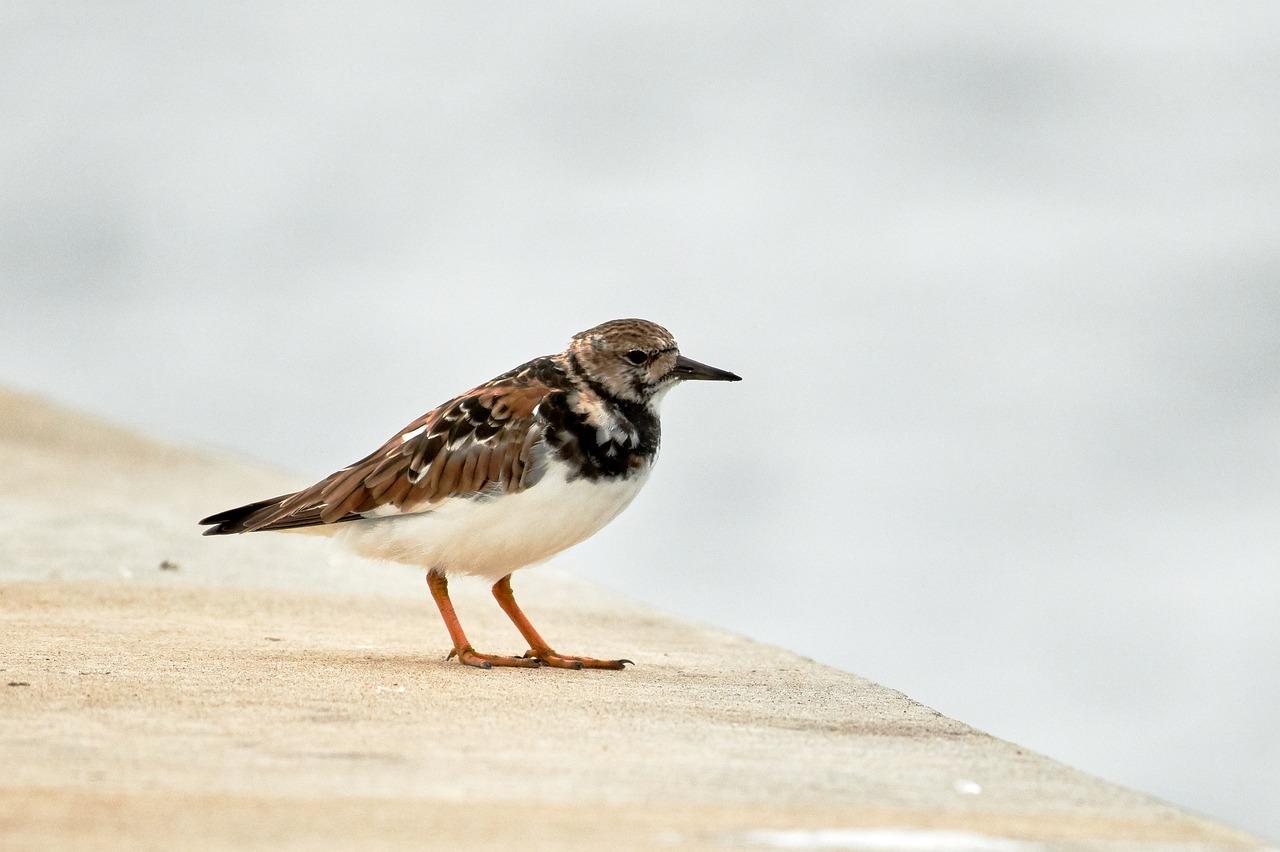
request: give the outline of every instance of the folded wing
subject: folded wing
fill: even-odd
[[[541,441],[546,423],[538,416],[538,407],[553,393],[561,393],[521,373],[496,379],[448,402],[417,419],[373,453],[304,490],[211,515],[199,523],[210,526],[205,535],[288,529],[430,510],[447,499],[478,498],[522,491],[536,484],[546,466]]]

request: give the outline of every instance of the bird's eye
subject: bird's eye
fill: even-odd
[[[648,353],[638,349],[633,349],[626,353],[625,357],[631,364],[638,366],[642,365],[648,361],[649,357]]]

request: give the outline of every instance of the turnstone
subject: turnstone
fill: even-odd
[[[653,322],[619,318],[574,335],[564,353],[536,358],[440,405],[416,419],[371,454],[302,490],[204,517],[205,535],[303,529],[335,535],[360,554],[426,568],[428,585],[450,635],[454,654],[464,664],[485,668],[499,666],[622,669],[627,660],[602,660],[556,653],[538,633],[513,599],[511,572],[543,561],[593,535],[630,504],[648,477],[657,455],[660,437],[659,405],[668,390],[683,380],[739,381],[741,377],[682,356],[671,333]],[[461,573],[489,578],[497,602],[531,646],[522,658],[477,653],[468,641],[449,598],[447,576]]]

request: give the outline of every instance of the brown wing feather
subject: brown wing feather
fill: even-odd
[[[375,452],[302,491],[210,516],[200,523],[215,525],[205,534],[215,534],[291,528],[352,520],[374,513],[423,511],[449,498],[518,492],[534,485],[541,474],[542,466],[537,447],[545,426],[536,414],[539,403],[558,391],[522,372],[501,377],[447,402],[409,424]]]

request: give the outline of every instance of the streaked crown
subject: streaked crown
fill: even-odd
[[[645,404],[660,390],[669,386],[678,379],[674,372],[679,354],[677,343],[669,331],[657,324],[643,319],[630,318],[609,321],[579,333],[573,337],[566,352],[572,369],[612,397]]]

